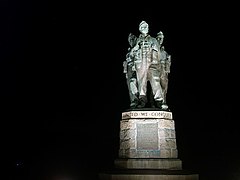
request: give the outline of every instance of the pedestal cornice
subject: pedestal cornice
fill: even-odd
[[[168,119],[172,120],[173,119],[172,112],[168,111],[152,110],[131,110],[123,112],[122,113],[122,120],[129,119],[142,119],[140,118],[149,119],[153,119],[151,118],[158,119]]]

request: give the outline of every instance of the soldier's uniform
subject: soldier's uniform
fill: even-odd
[[[136,70],[137,80],[138,84],[139,98],[141,102],[142,100],[142,106],[140,103],[140,107],[144,107],[147,100],[147,82],[149,81],[150,83],[155,102],[157,102],[159,108],[160,107],[163,100],[163,94],[162,89],[160,83],[160,69],[159,47],[157,40],[149,35],[145,36],[141,34],[137,40],[136,46],[132,49],[135,54],[134,59]]]
[[[159,50],[160,64],[160,83],[162,88],[163,94],[163,100],[162,109],[165,110],[169,110],[166,101],[166,96],[168,88],[168,74],[170,73],[171,59],[171,55],[168,54],[165,50],[164,46],[162,46],[163,41],[164,37],[163,33],[161,31],[157,34],[157,38],[156,38],[159,44]]]
[[[126,78],[129,92],[130,102],[130,108],[136,108],[138,104],[138,98],[139,94],[137,85],[137,81],[136,72],[134,64],[133,57],[130,56],[130,52],[128,52],[126,56],[126,60],[123,62],[124,72],[126,74]]]
[[[160,58],[161,68],[160,73],[161,71],[160,79],[160,83],[162,88],[164,101],[163,100],[163,104],[165,105],[165,108],[168,108],[166,102],[166,96],[168,88],[168,74],[170,73],[171,59],[171,55],[170,55],[164,50],[164,46],[163,45],[160,49],[160,55],[161,53]]]

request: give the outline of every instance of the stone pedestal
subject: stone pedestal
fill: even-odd
[[[172,112],[153,110],[137,110],[135,111],[127,111],[122,113],[122,119],[120,122],[120,137],[119,158],[114,161],[115,169],[110,172],[101,173],[99,177],[103,180],[136,180],[140,178],[143,180],[159,180],[157,179],[166,180],[199,180],[198,174],[189,172],[182,170],[182,161],[178,157],[178,153],[176,139],[175,126],[172,114]]]
[[[120,139],[119,158],[177,158],[177,150],[174,121],[172,119],[172,113],[163,111],[131,111],[129,112],[124,112],[122,115],[122,119],[120,123]]]

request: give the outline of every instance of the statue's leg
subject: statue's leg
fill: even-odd
[[[139,100],[138,98],[139,94],[137,86],[137,82],[136,78],[131,78],[129,85],[129,90],[131,103],[130,106],[132,108],[136,108],[138,104]]]
[[[165,72],[161,75],[160,82],[161,80],[161,85],[163,92],[163,100],[162,109],[164,110],[168,110],[168,107],[166,98],[168,86],[168,78],[166,73]]]
[[[155,102],[153,93],[152,88],[153,87],[148,88],[150,89],[150,91],[148,95],[149,95],[148,99],[149,99],[150,106],[151,108],[155,108]],[[151,84],[150,85],[151,87]]]
[[[128,66],[127,71],[127,82],[129,94],[130,100],[130,108],[135,108],[137,106],[138,102],[138,93],[139,95],[138,91],[136,75],[136,71],[134,71],[132,70],[132,66]]]
[[[150,69],[149,72],[149,80],[152,88],[152,92],[154,97],[155,103],[158,108],[161,108],[161,106],[163,102],[163,93],[162,88],[160,82],[160,72],[158,70],[154,69]]]
[[[146,106],[147,100],[147,69],[144,69],[142,68],[137,71],[137,81],[139,93],[139,103],[137,107],[140,108],[144,108]]]

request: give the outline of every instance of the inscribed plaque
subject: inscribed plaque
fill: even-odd
[[[156,123],[138,123],[137,126],[137,149],[140,150],[157,150],[158,148],[158,124]]]

